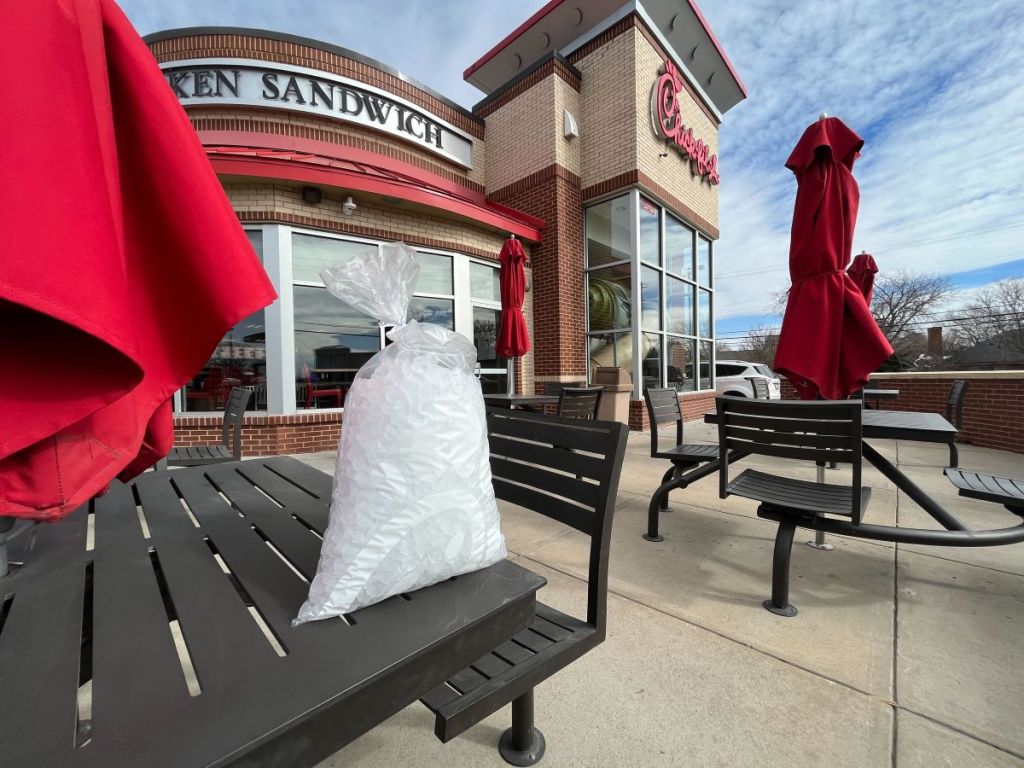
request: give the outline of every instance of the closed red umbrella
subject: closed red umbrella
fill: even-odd
[[[851,170],[864,141],[838,118],[830,117],[821,119],[807,128],[785,165],[796,174],[798,184],[791,235],[790,272],[792,282],[776,354],[775,368],[789,379],[803,399],[842,399],[868,382],[868,375],[893,353],[892,347],[873,319],[863,294],[844,269],[850,256],[859,200],[859,188]]]
[[[508,357],[521,357],[530,350],[530,341],[525,319],[522,310],[525,295],[526,283],[524,267],[526,260],[526,255],[521,243],[516,238],[509,238],[504,243],[499,256],[500,266],[499,280],[502,311],[497,337],[496,351],[499,356]]]
[[[863,252],[856,256],[848,269],[847,273],[858,287],[865,298],[866,303],[870,306],[872,298],[874,282],[878,269],[876,262],[870,254]]]
[[[104,488],[116,475],[128,479],[167,453],[174,438],[168,399],[200,369],[228,327],[275,299],[275,293],[252,250],[190,124],[149,51],[112,0],[39,0],[6,7],[0,52],[0,121],[3,125],[4,161],[0,166],[0,184],[5,191],[0,239],[0,346],[0,515],[51,520],[60,518]]]

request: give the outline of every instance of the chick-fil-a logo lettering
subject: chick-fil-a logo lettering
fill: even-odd
[[[679,96],[684,87],[681,75],[672,61],[665,60],[663,72],[656,82],[652,94],[652,118],[656,132],[668,141],[670,145],[690,160],[699,175],[706,178],[711,185],[720,183],[716,154],[712,154],[708,145],[702,140],[694,136],[692,127],[688,127],[683,123]]]

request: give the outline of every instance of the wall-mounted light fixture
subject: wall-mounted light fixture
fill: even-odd
[[[352,216],[356,210],[358,206],[351,196],[347,196],[342,206],[342,211],[344,215],[348,216]]]

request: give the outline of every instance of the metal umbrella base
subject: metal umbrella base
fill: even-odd
[[[826,541],[825,533],[822,531],[816,531],[814,540],[806,542],[810,547],[823,551],[832,551],[835,547]],[[824,465],[820,464],[817,467],[817,482],[822,485],[825,481],[824,475],[825,469]],[[794,613],[795,616],[795,608]]]

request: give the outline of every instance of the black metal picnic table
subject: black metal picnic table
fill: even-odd
[[[867,441],[871,439],[890,439],[941,444],[948,446],[951,467],[957,467],[958,455],[954,440],[958,430],[941,415],[933,413],[875,410],[864,409],[862,416],[863,457],[942,526],[944,530],[909,529],[836,520],[821,516],[815,518],[813,527],[816,531],[879,540],[943,546],[990,546],[1016,542],[1024,539],[1024,525],[997,530],[973,530],[920,488],[896,466]],[[677,477],[670,483],[662,485],[658,492],[666,493],[675,488],[684,488],[697,480],[719,471],[720,460],[716,459]],[[649,513],[647,538],[658,540],[657,505],[652,502]],[[729,462],[743,459],[748,454],[738,448],[729,451]],[[704,415],[705,423],[718,424],[718,412],[711,412]]]
[[[289,457],[145,473],[129,485],[119,484],[57,524],[36,526],[30,552],[14,551],[11,558],[26,562],[0,581],[0,764],[14,766],[129,766],[313,765],[403,708],[525,628],[534,617],[535,593],[545,580],[509,561],[359,610],[350,617],[290,627],[315,570],[330,501],[331,478]],[[91,713],[77,706],[91,684]]]
[[[560,398],[556,395],[502,394],[486,394],[482,397],[487,405],[493,407],[511,408],[524,407],[535,407],[547,405],[557,405]]]

